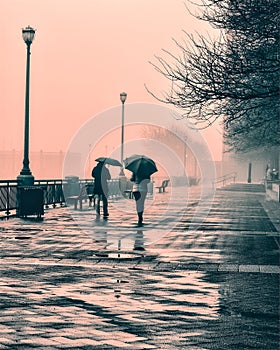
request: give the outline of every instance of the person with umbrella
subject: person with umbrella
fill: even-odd
[[[97,215],[100,215],[100,202],[102,199],[103,205],[103,217],[106,218],[109,216],[108,209],[108,180],[111,180],[111,176],[109,171],[106,167],[105,164],[111,164],[115,166],[121,166],[121,165],[118,161],[111,158],[101,157],[100,157],[95,160],[99,163],[93,168],[92,173],[92,177],[93,177],[95,181],[94,186],[94,195],[98,196],[97,206],[96,211]]]
[[[132,172],[132,176],[130,181],[134,182],[133,186],[132,191],[136,204],[136,209],[138,217],[138,222],[137,226],[142,228],[143,224],[143,217],[145,200],[146,198],[148,189],[147,188],[148,184],[150,181],[150,177],[153,173],[157,171],[157,168],[153,160],[145,156],[141,155],[135,155],[130,157],[129,157],[124,160],[125,168]]]

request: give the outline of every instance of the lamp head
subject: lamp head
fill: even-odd
[[[123,92],[120,94],[120,99],[123,104],[125,102],[127,97],[127,93]]]
[[[31,44],[33,40],[35,35],[35,31],[32,27],[28,26],[27,27],[22,29],[22,36],[24,41],[27,45],[31,45]]]

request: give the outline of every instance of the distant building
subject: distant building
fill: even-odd
[[[48,152],[41,151],[37,152],[31,152],[29,157],[30,161],[30,168],[32,173],[35,177],[35,179],[60,179],[63,177],[63,166],[65,155],[65,153],[61,151],[57,152]],[[22,168],[23,164],[23,151],[11,150],[6,151],[0,151],[0,179],[15,179],[19,174]],[[75,171],[75,168],[80,169],[81,158],[80,154],[75,153],[68,153],[67,157],[70,157],[72,169],[68,171]],[[64,173],[68,175],[75,175],[75,173],[68,174],[66,169]]]

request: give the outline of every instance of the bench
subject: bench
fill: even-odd
[[[78,202],[79,204],[79,209],[82,210],[83,202],[83,200],[85,200],[89,199],[89,206],[92,206],[92,202],[94,201],[94,206],[95,204],[95,200],[93,192],[92,193],[91,188],[92,184],[86,184],[81,187],[79,195],[68,196],[66,199],[67,202],[75,204],[74,205],[74,209],[77,210],[78,206]]]
[[[159,190],[159,193],[161,193],[165,192],[165,188],[168,186],[170,180],[163,180],[162,184],[159,186],[154,187]]]

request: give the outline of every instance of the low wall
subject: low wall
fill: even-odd
[[[279,180],[273,181],[266,180],[265,183],[266,195],[267,199],[273,200],[279,202],[280,202],[280,182]]]

